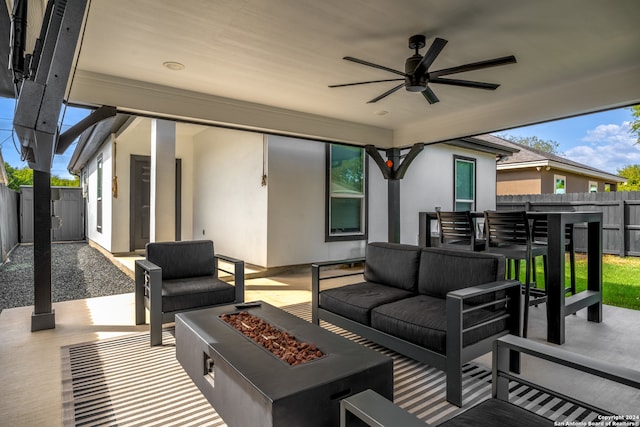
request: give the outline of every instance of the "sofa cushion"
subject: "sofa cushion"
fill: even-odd
[[[202,240],[200,241],[160,242],[148,243],[146,246],[146,256],[147,260],[162,268],[162,276],[163,280],[191,277],[216,275],[216,270],[213,241],[207,240]]]
[[[420,260],[420,248],[416,246],[392,243],[375,242],[367,245],[364,277],[366,281],[373,282],[415,292],[418,278],[418,268]]]
[[[235,287],[212,276],[201,276],[199,277],[187,278],[168,280],[163,280],[162,285],[162,312],[170,312],[235,302]]]
[[[553,421],[510,403],[497,399],[492,398],[481,403],[463,412],[451,419],[439,425],[441,427],[466,427],[511,426],[526,427],[553,426],[555,425]]]
[[[423,248],[421,254],[418,285],[418,293],[446,299],[447,293],[451,291],[504,279],[504,266],[505,262],[504,257],[500,255],[467,251],[438,248]],[[488,301],[493,296],[479,299]]]
[[[442,354],[446,353],[446,299],[423,295],[419,295],[375,307],[371,313],[371,326],[381,331],[437,352]],[[463,341],[464,346],[469,345],[507,329],[506,319],[478,328],[474,329],[464,334]],[[502,315],[504,311],[492,311],[484,309],[478,309],[465,315],[463,323],[463,329],[482,321],[493,319]],[[464,308],[470,308],[466,304]]]
[[[415,295],[410,292],[396,288],[375,283],[365,282],[325,290],[321,292],[319,298],[319,306],[334,313],[363,324],[370,325],[370,315],[371,309],[380,305]]]

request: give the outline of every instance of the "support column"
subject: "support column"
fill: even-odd
[[[175,156],[176,134],[176,124],[172,121],[153,119],[151,130],[151,172],[150,195],[150,242],[165,241],[175,241],[175,226],[176,222],[175,209]]]
[[[388,187],[388,241],[391,243],[400,243],[400,189],[401,179],[387,179]],[[400,165],[400,150],[396,148],[386,150],[387,159],[392,162],[390,174],[394,176]]]
[[[51,199],[50,172],[46,171],[34,170],[33,176],[34,182],[33,192],[34,224],[34,310],[31,321],[31,332],[35,331],[55,328],[55,316],[52,306],[51,267]]]
[[[410,164],[424,148],[424,143],[416,143],[405,156],[401,156],[401,150],[397,148],[393,148],[386,150],[387,161],[384,160],[376,148],[372,145],[365,146],[366,151],[376,163],[388,183],[388,241],[392,243],[400,243],[401,236],[400,229],[400,181],[404,176]]]

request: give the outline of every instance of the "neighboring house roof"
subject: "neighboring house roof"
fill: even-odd
[[[510,170],[535,167],[551,168],[564,171],[618,183],[627,182],[626,178],[600,170],[584,164],[570,160],[560,156],[515,143],[493,135],[482,135],[477,138],[518,149],[519,151],[500,159],[497,163],[497,171]]]

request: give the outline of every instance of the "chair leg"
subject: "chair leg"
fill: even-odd
[[[575,295],[576,291],[576,284],[575,263],[575,252],[572,247],[571,249],[570,247],[570,254],[569,252],[570,258],[570,291],[572,295]]]
[[[527,339],[528,321],[529,310],[530,292],[530,278],[531,268],[530,264],[531,260],[526,258],[525,263],[525,294],[524,299],[523,322],[523,337]]]
[[[160,309],[154,309],[151,305],[150,316],[150,345],[153,346],[162,345],[162,313]]]

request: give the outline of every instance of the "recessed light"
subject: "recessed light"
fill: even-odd
[[[168,61],[163,63],[163,66],[171,70],[176,71],[182,70],[186,67],[181,63],[173,61]]]
[[[374,112],[374,114],[379,116],[383,116],[389,113],[387,112],[389,111],[383,110],[378,110]]]

